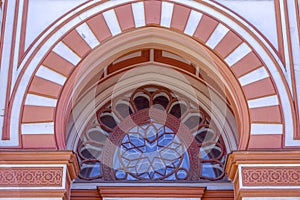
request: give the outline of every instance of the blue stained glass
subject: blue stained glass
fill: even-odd
[[[100,162],[96,162],[88,161],[90,162],[86,162],[82,164],[81,165],[81,169],[82,169],[80,173],[80,176],[83,177],[89,178],[94,177],[99,177],[101,172]]]
[[[119,166],[123,167],[125,172],[127,173],[126,180],[131,180],[135,178],[139,179],[154,180],[160,179],[173,180],[177,179],[174,174],[179,170],[177,169],[184,167],[189,170],[189,163],[188,155],[185,148],[176,135],[169,127],[158,123],[149,122],[148,124],[144,124],[137,128],[137,127],[132,128],[124,137],[122,141],[123,148],[119,148],[118,154],[120,155],[114,161],[122,164]],[[143,132],[136,133],[135,130],[143,130]],[[180,178],[184,177],[183,173],[182,171]],[[122,179],[120,175],[116,176],[117,178]]]
[[[140,146],[143,146],[144,144],[144,142],[142,138],[136,136],[130,137],[130,138],[131,143],[135,144],[133,145],[138,147]]]
[[[187,177],[187,175],[188,175],[186,171],[182,169],[178,170],[176,174],[179,179],[183,179]]]
[[[148,143],[145,144],[149,144],[146,146],[146,153],[149,153],[157,151],[157,146],[155,145],[148,145],[150,144]]]
[[[90,171],[90,176],[94,177],[92,176],[96,177],[94,176],[99,176],[100,174],[100,168],[101,170],[100,166],[100,162],[96,162],[91,172]]]
[[[132,148],[132,145],[129,143],[125,143],[122,145],[128,149]]]
[[[118,179],[122,179],[126,178],[126,172],[123,170],[117,170],[116,172],[116,176]]]
[[[202,175],[206,177],[215,178],[216,176],[215,171],[214,173],[214,168],[213,168],[211,163],[203,163],[202,166]]]
[[[86,180],[98,179],[109,180],[122,180],[126,181],[139,180],[153,181],[158,180],[176,180],[195,181],[204,179],[213,180],[222,180],[224,176],[224,165],[226,158],[226,148],[219,129],[212,122],[211,116],[191,101],[187,100],[181,100],[181,97],[174,94],[166,88],[162,89],[154,86],[141,88],[137,93],[127,94],[124,102],[114,107],[111,102],[97,111],[97,120],[95,119],[87,126],[87,130],[78,144],[78,153],[81,169],[79,177]],[[103,169],[107,170],[111,170],[109,174],[101,174]],[[133,123],[128,123],[126,117],[130,117]],[[112,130],[103,130],[104,127],[110,127]],[[123,127],[121,131],[126,131],[121,133],[119,127]],[[115,176],[110,175],[115,172]],[[118,128],[112,129],[117,126]]]

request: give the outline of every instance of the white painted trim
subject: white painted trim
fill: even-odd
[[[283,163],[279,164],[274,163],[272,164],[241,164],[238,166],[245,167],[278,167],[276,166],[281,167],[300,167],[300,164],[293,164],[295,163],[291,164],[281,164]]]
[[[59,42],[53,49],[53,51],[59,55],[63,58],[71,63],[75,66],[80,62],[81,58],[67,46],[62,42]]]
[[[282,29],[282,35],[284,50],[285,65],[286,69],[287,72],[285,77],[286,77],[289,87],[290,88],[292,88],[291,72],[290,63],[289,47],[287,33],[287,27],[286,20],[287,20],[285,16],[286,15],[285,10],[284,1],[286,0],[279,0],[280,6],[280,13]],[[293,92],[291,89],[290,91],[293,96]]]
[[[50,107],[56,107],[57,101],[57,99],[51,98],[46,97],[33,94],[28,94],[25,101],[25,105],[41,106]]]
[[[256,82],[265,78],[269,77],[269,75],[264,66],[261,67],[239,78],[239,81],[242,86],[243,86]]]
[[[203,15],[203,14],[194,10],[192,10],[189,17],[187,24],[185,28],[184,33],[189,35],[192,36],[193,36]]]
[[[41,65],[38,70],[36,74],[36,76],[37,76],[46,80],[48,80],[55,83],[63,86],[66,80],[66,77],[46,67],[42,65]]]
[[[150,49],[150,56],[149,60],[150,62],[154,62],[154,49]]]
[[[274,51],[259,33],[242,19],[238,16],[219,5],[209,0],[202,0],[205,2],[212,5],[214,8],[206,6],[198,2],[183,0],[173,0],[171,1],[187,5],[208,13],[212,13],[216,18],[221,20],[229,26],[233,28],[238,34],[243,36],[251,46],[261,57],[265,63],[273,77],[280,94],[281,102],[286,102],[283,106],[283,110],[285,122],[285,131],[287,135],[292,137],[294,132],[292,118],[292,105],[289,103],[288,94],[281,77],[274,64],[272,58],[270,58],[266,51],[246,30],[241,28],[238,24],[221,13],[214,10],[215,8],[220,9],[240,22],[244,25],[253,33],[258,37],[268,50],[278,62],[278,63],[285,75],[284,67],[280,60]],[[24,96],[26,88],[30,79],[31,75],[40,61],[39,58],[44,56],[44,55],[53,44],[65,33],[72,27],[93,14],[102,10],[127,2],[132,2],[132,0],[120,0],[118,1],[108,1],[92,8],[84,13],[81,14],[65,24],[61,29],[53,34],[38,50],[38,51],[30,62],[29,66],[25,71],[21,79],[20,86],[17,88],[16,95],[17,96],[22,99]],[[89,2],[71,12],[57,21],[57,23],[50,27],[38,40],[29,51],[18,69],[18,73],[22,70],[25,64],[41,42],[59,25],[67,19],[81,10],[91,5],[100,1],[101,0],[94,0],[96,1]],[[13,103],[11,121],[19,121],[19,117],[22,101],[17,98]],[[18,129],[19,127],[12,123],[10,126],[11,134],[18,134]],[[294,141],[291,138],[290,145],[300,145],[300,141]]]
[[[91,48],[92,49],[99,45],[100,43],[93,33],[89,27],[86,23],[84,23],[82,24],[76,28],[76,30],[78,33],[82,38]]]
[[[163,0],[161,8],[161,20],[160,24],[163,28],[164,27],[170,28],[171,24],[172,17],[173,13],[174,5],[173,3],[165,2]]]
[[[41,168],[52,167],[62,167],[63,169],[62,180],[62,184],[61,186],[49,187],[44,187],[46,186],[40,187],[0,187],[0,190],[11,190],[30,189],[39,190],[44,189],[48,190],[55,189],[65,189],[66,183],[67,170],[67,166],[63,164],[0,164],[0,168],[11,168],[16,167],[20,168],[22,167],[26,168],[31,167],[37,167]]]
[[[28,53],[23,60],[18,69],[18,73],[22,70],[24,66],[29,59],[29,58],[40,44],[50,33],[55,32],[54,33],[47,41],[39,50],[37,54],[38,55],[42,55],[48,51],[49,47],[50,47],[62,36],[69,30],[73,27],[75,26],[89,17],[97,13],[112,7],[125,3],[129,2],[133,2],[135,0],[128,0],[108,1],[106,2],[93,7],[88,10],[87,11],[80,14],[76,17],[71,20],[67,23],[58,31],[54,32],[54,31],[57,27],[70,18],[75,15],[79,13],[83,10],[97,3],[103,1],[101,0],[95,0],[91,1],[88,1],[84,4],[72,11],[67,14],[61,18],[54,24],[50,27],[46,31],[37,41],[38,42],[34,43],[31,49],[29,49]],[[32,66],[36,66],[39,61],[39,57],[35,57],[31,62]]]
[[[273,163],[275,164],[242,164],[238,165],[238,169],[239,183],[239,188],[242,189],[300,189],[300,186],[244,186],[242,183],[242,167],[299,167],[300,165],[300,164],[279,164]]]
[[[300,9],[300,8],[296,7],[295,2],[296,1],[287,1],[288,7],[289,21],[291,25],[290,28],[291,44],[293,56],[294,70],[295,76],[296,90],[296,94],[298,98],[298,110],[300,111],[300,55],[300,47],[299,34],[298,30],[300,27],[297,26],[297,17],[300,17],[296,15],[296,9]],[[293,134],[286,134],[286,138],[285,143],[286,146],[299,145],[300,147],[299,140],[294,142],[296,142],[295,144],[293,141]],[[300,118],[300,113],[299,114],[298,112],[299,116]],[[300,4],[299,0],[298,3]]]
[[[22,134],[54,134],[54,122],[48,122],[46,123],[23,123],[21,126],[21,130]]]
[[[109,10],[103,13],[103,15],[107,25],[109,28],[112,35],[113,36],[114,36],[121,33],[121,29],[114,9],[110,9],[112,10]]]
[[[264,107],[277,105],[279,104],[278,99],[279,98],[275,95],[271,96],[269,96],[255,99],[249,100],[248,99],[248,104],[249,108],[253,108]]]
[[[2,138],[2,131],[4,119],[4,113],[6,102],[6,94],[9,89],[8,86],[9,68],[10,64],[11,52],[12,45],[11,44],[13,40],[12,36],[14,25],[15,13],[16,1],[6,1],[7,7],[6,20],[1,23],[5,24],[5,28],[4,32],[1,36],[3,39],[2,56],[1,60],[0,81],[1,90],[0,95],[0,138]],[[18,134],[14,133],[10,133],[11,141],[6,140],[2,141],[1,139],[0,144],[2,146],[7,145],[14,146],[18,145]]]
[[[145,26],[145,17],[144,2],[137,2],[139,3],[134,3],[130,4],[132,5],[132,10],[134,18],[135,23],[135,27],[137,28],[140,27]]]
[[[204,0],[202,1],[209,4],[213,7],[209,7],[195,1],[183,0],[171,0],[172,2],[176,2],[188,6],[193,7],[198,10],[202,12],[209,13],[219,20],[231,27],[235,31],[240,35],[244,37],[248,44],[251,44],[251,48],[254,49],[265,63],[270,73],[273,77],[279,93],[281,102],[285,102],[282,107],[283,111],[285,128],[286,144],[288,146],[300,146],[300,140],[293,140],[294,128],[292,112],[292,106],[290,103],[288,96],[289,91],[286,90],[284,82],[275,65],[272,58],[269,56],[268,52],[270,52],[274,59],[277,63],[281,69],[281,72],[286,76],[285,68],[283,64],[278,56],[274,50],[264,38],[251,26],[247,22],[237,15],[229,10],[218,4],[212,1],[208,0]],[[215,9],[219,9],[233,18],[243,25],[260,40],[267,49],[266,51],[261,44],[244,29],[241,28],[237,23],[221,13],[214,10]]]
[[[252,123],[251,126],[251,135],[258,135],[275,134],[283,134],[283,125],[281,124],[258,124]]]
[[[259,53],[265,54],[266,52],[261,46],[249,33],[244,30],[246,29],[241,29],[239,25],[235,22],[221,13],[218,12],[211,8],[200,3],[195,1],[183,0],[172,0],[170,1],[181,3],[207,13],[211,13],[213,16],[222,21],[225,23],[242,36],[247,40],[249,44],[256,49],[258,53]],[[213,7],[217,9],[219,9],[229,15],[242,24],[260,40],[271,53],[273,57],[277,60],[282,70],[284,70],[284,66],[283,64],[274,50],[260,33],[259,33],[250,25],[238,15],[219,4],[209,0],[201,0],[204,2],[209,4]],[[269,57],[263,57],[264,60],[267,60],[267,64],[271,61]]]
[[[233,65],[244,57],[249,53],[252,51],[250,47],[245,43],[243,43],[235,49],[232,53],[225,58],[225,60],[229,66],[232,66]]]
[[[229,66],[231,66],[238,62],[240,60],[244,57],[249,53],[252,51],[250,47],[245,43],[243,43],[235,49],[232,53],[227,56],[227,58],[225,58],[225,60]]]
[[[20,83],[16,91],[16,98],[12,104],[12,114],[10,118],[10,128],[11,140],[0,141],[0,146],[17,146],[19,143],[18,137],[19,131],[19,126],[18,122],[20,117],[21,107],[27,86],[29,81],[37,66],[39,65],[41,57],[42,57],[48,52],[49,48],[53,45],[69,30],[89,17],[97,13],[112,7],[125,3],[134,1],[132,0],[128,0],[108,1],[101,4],[95,6],[86,11],[69,21],[61,28],[57,31],[54,30],[64,22],[84,9],[97,3],[102,0],[95,0],[93,1],[88,1],[84,4],[61,18],[54,24],[48,29],[45,32],[32,46],[28,51],[24,58],[19,66],[17,73],[19,74],[22,70],[28,61],[29,62],[28,66],[20,80]],[[53,32],[53,33],[50,37],[45,43],[41,45],[42,41],[48,36]],[[33,54],[37,50],[38,50],[33,58],[29,61],[29,59]],[[14,11],[10,12],[14,14]],[[3,91],[0,94],[1,95]]]
[[[21,36],[21,32],[23,15],[24,1],[19,1],[18,16],[16,30],[15,43],[13,56],[14,56],[12,68],[12,79],[11,81],[10,96],[12,92],[17,78],[17,70],[19,59],[19,53],[21,42],[20,44]]]
[[[199,77],[200,73],[200,68],[197,66],[195,67],[196,71],[195,73],[196,77]]]
[[[223,25],[224,24],[219,23],[218,25],[206,43],[210,48],[214,49],[225,36],[229,30],[228,28]]]

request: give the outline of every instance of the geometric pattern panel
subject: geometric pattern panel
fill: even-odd
[[[41,187],[45,186],[50,187],[62,187],[63,172],[63,168],[61,167],[51,167],[53,168],[45,167],[41,168],[35,167],[12,167],[8,168],[1,168],[0,171],[0,187]]]
[[[74,178],[76,178],[79,171],[77,156],[70,151],[20,151],[1,151],[0,154],[1,159],[0,162],[0,199],[10,199],[19,200],[24,199],[65,200],[69,199],[70,188],[70,184]]]
[[[300,187],[300,166],[267,166],[261,167],[257,166],[259,167],[242,167],[242,185],[246,187],[263,187],[274,186],[278,187],[285,186],[296,186]]]

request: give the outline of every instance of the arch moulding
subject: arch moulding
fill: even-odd
[[[293,108],[290,95],[277,58],[264,42],[248,28],[238,20],[205,2],[195,2],[189,5],[185,0],[180,4],[175,1],[148,1],[144,2],[129,1],[97,2],[85,4],[71,12],[68,19],[56,27],[50,27],[47,33],[38,40],[36,50],[29,53],[22,62],[20,67],[21,71],[9,110],[9,118],[6,122],[11,138],[16,138],[10,142],[10,146],[22,145],[23,148],[52,148],[65,149],[64,135],[65,129],[65,123],[61,123],[66,117],[69,100],[76,82],[84,77],[87,81],[89,76],[88,72],[93,73],[93,70],[100,70],[99,66],[106,66],[123,54],[130,51],[143,48],[159,48],[178,53],[183,57],[200,65],[208,65],[203,60],[213,60],[221,77],[231,93],[231,99],[238,122],[240,136],[239,149],[244,150],[248,148],[281,148],[285,146],[294,146],[299,142],[293,140],[295,121],[290,119],[294,119]],[[36,141],[41,139],[49,141],[46,146],[32,146],[34,137]],[[37,108],[43,109],[45,114],[42,118],[30,114]],[[260,142],[262,138],[269,141],[272,147]],[[216,68],[209,68],[205,68],[213,75]],[[212,67],[210,62],[208,66]]]

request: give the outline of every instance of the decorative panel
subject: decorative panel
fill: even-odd
[[[0,171],[0,187],[40,187],[47,186],[56,187],[60,187],[62,186],[63,176],[63,167],[52,167],[50,168],[46,167],[42,168],[36,167],[11,167],[7,168],[1,168]]]
[[[261,167],[241,167],[242,176],[242,180],[243,186],[252,186],[256,187],[263,186],[300,186],[300,166],[273,166],[271,167],[265,166]]]

